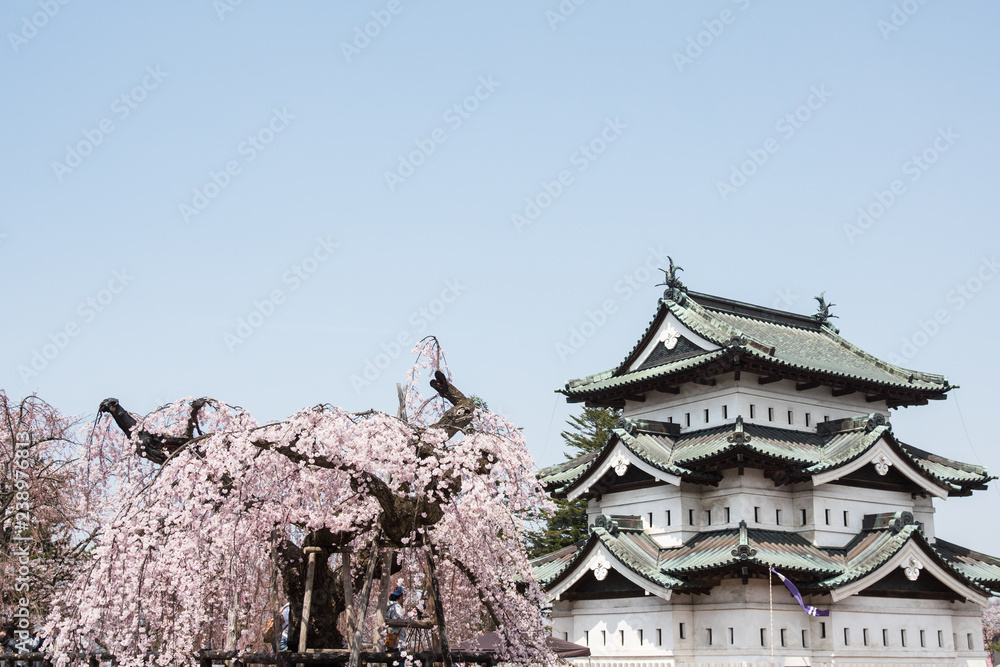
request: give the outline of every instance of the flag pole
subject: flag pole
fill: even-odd
[[[769,604],[770,630],[771,663],[775,665],[774,648],[774,628],[773,605],[773,592],[771,571],[772,567],[771,564],[768,564],[768,582]]]

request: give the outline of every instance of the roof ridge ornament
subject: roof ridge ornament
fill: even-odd
[[[727,442],[739,445],[747,445],[751,440],[751,436],[744,431],[744,424],[742,416],[740,414],[735,421],[735,430],[732,435],[727,437]]]
[[[657,284],[657,286],[666,286],[667,288],[664,292],[663,297],[675,300],[679,300],[682,294],[687,292],[687,288],[676,274],[684,269],[675,263],[668,255],[669,265],[668,269],[659,268],[664,274],[664,282]]]
[[[825,299],[825,290],[818,296],[813,297],[818,303],[818,311],[811,316],[815,320],[822,326],[830,329],[835,333],[839,334],[839,329],[832,324],[831,319],[839,317],[830,313],[830,308],[837,304],[831,303],[827,303]]]

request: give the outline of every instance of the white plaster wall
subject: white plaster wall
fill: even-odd
[[[759,375],[742,373],[740,381],[735,381],[732,374],[716,377],[716,386],[709,386],[684,383],[679,394],[646,393],[644,402],[628,401],[623,412],[626,417],[678,423],[683,431],[702,429],[734,423],[738,415],[746,422],[814,433],[816,424],[822,421],[864,415],[879,411],[888,418],[889,412],[885,401],[868,403],[863,392],[841,397],[833,397],[831,387],[824,386],[797,392],[795,382],[784,380],[764,385],[758,384]],[[792,424],[788,423],[787,411],[792,411]],[[768,407],[773,410],[773,419],[769,419]],[[706,409],[710,412],[707,422],[703,413]],[[805,425],[809,414],[809,426]]]
[[[772,649],[779,665],[800,657],[816,662],[893,664],[949,664],[982,658],[980,609],[972,603],[854,596],[834,604],[831,617],[809,617],[775,578],[771,592],[765,580],[750,580],[746,586],[737,579],[724,581],[707,596],[674,595],[670,602],[651,596],[621,600],[561,601],[554,603],[553,620],[554,636],[583,644],[587,643],[595,657],[659,660],[673,658],[680,664],[703,664],[770,660]],[[829,599],[817,598],[806,602],[829,608]],[[973,636],[973,650],[968,649],[968,636]],[[864,629],[868,629],[868,646],[864,644]],[[906,631],[906,646],[902,646],[902,633]],[[937,646],[940,631],[944,646]],[[638,643],[641,628],[644,642]],[[657,644],[657,628],[662,642]],[[924,632],[922,647],[920,631]]]

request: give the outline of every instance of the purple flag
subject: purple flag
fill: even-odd
[[[774,573],[785,585],[806,613],[811,616],[821,616],[825,617],[830,615],[830,610],[821,610],[815,607],[804,604],[801,594],[793,582],[771,567],[770,571]]]

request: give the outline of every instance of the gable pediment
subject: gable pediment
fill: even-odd
[[[627,367],[627,372],[651,368],[678,359],[720,349],[720,346],[713,343],[700,336],[678,320],[676,316],[668,312],[658,327],[646,339],[640,352]]]

